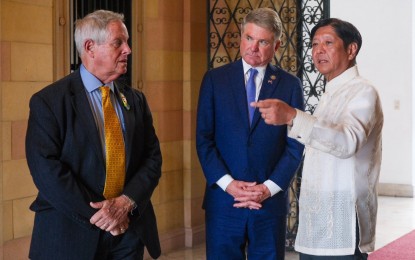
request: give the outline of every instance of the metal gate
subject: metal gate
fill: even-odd
[[[310,31],[320,19],[329,17],[329,0],[244,0],[208,0],[208,68],[212,69],[234,61],[240,58],[239,48],[240,36],[240,26],[244,16],[253,9],[261,7],[268,7],[277,11],[282,21],[282,28],[281,45],[274,57],[272,63],[299,77],[302,81],[305,104],[305,111],[311,114],[313,113],[320,97],[323,93],[325,89],[325,83],[321,74],[313,67],[311,56],[311,46]],[[290,186],[290,209],[287,218],[287,233],[286,246],[287,250],[294,250],[294,244],[297,231],[298,221],[297,217],[298,213],[298,199],[300,191],[301,177],[301,166]]]

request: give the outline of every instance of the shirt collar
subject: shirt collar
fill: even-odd
[[[246,75],[251,68],[253,68],[252,66],[247,63],[246,63],[244,59],[242,59],[243,67],[244,71],[244,75]],[[262,78],[264,74],[265,76],[265,72],[267,65],[263,65],[265,66],[255,67],[254,68],[258,70],[258,75],[262,75]]]
[[[95,90],[104,85],[102,82],[86,69],[83,64],[81,64],[80,69],[81,78],[85,87],[88,92],[91,92]],[[109,86],[112,92],[114,92],[114,83],[112,82],[105,84],[105,86]]]
[[[357,65],[354,66],[346,70],[342,73],[330,81],[326,83],[326,93],[332,93],[338,89],[342,86],[347,82],[356,77],[359,76]]]

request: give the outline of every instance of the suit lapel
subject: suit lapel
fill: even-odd
[[[272,97],[274,93],[278,86],[279,80],[280,82],[280,77],[278,76],[278,72],[276,67],[272,65],[268,65],[265,73],[260,92],[258,99],[259,100],[264,100]],[[258,109],[256,109],[253,118],[253,125],[252,123],[251,131],[258,123],[261,117],[260,113]]]
[[[127,91],[125,85],[114,82],[114,84],[116,91],[116,96],[120,105],[121,105],[125,126],[125,134],[124,132],[125,137],[126,161],[126,169],[128,169],[128,166],[131,159],[131,149],[132,149],[131,145],[133,142],[132,137],[133,139],[133,128],[135,124],[135,118],[132,106],[133,102],[133,91]]]
[[[100,139],[97,127],[91,109],[88,99],[85,92],[85,88],[83,84],[78,70],[77,72],[74,72],[74,77],[71,86],[72,101],[72,105],[77,116],[80,120],[80,124],[82,124],[88,137],[96,151],[97,158],[102,161],[103,165],[105,163],[104,161],[102,148]]]
[[[243,71],[242,58],[236,62],[230,67],[230,71],[227,71],[228,83],[229,86],[232,86],[232,90],[236,105],[240,113],[240,117],[243,121],[243,125],[246,125],[249,129],[249,120],[248,111],[247,96],[245,86],[244,69]]]

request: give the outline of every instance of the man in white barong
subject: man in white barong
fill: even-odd
[[[372,84],[360,76],[355,62],[362,43],[361,35],[354,25],[340,19],[330,18],[321,20],[311,31],[312,47],[312,58],[315,66],[326,79],[326,89],[313,115],[298,110],[277,99],[271,99],[251,103],[253,107],[258,107],[265,122],[269,124],[278,125],[288,124],[289,128],[288,136],[305,145],[305,154],[299,203],[299,225],[295,247],[300,254],[300,260],[321,259],[367,259],[367,253],[374,251],[377,208],[377,190],[381,161],[381,140],[383,121],[383,114],[378,93]]]

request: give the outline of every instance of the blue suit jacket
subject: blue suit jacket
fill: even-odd
[[[33,95],[30,101],[30,112],[26,140],[26,155],[30,171],[39,193],[31,208],[35,213],[35,219],[30,252],[30,259],[93,259],[97,246],[100,230],[88,222],[96,210],[90,207],[89,202],[104,200],[103,193],[105,181],[105,162],[97,128],[85,90],[78,70]],[[162,159],[158,140],[153,127],[151,114],[144,95],[140,92],[118,82],[115,91],[123,93],[131,109],[122,108],[125,124],[126,164],[126,178],[123,193],[135,200],[138,206],[130,220],[128,232],[136,232],[141,238],[154,258],[161,255],[155,216],[150,199],[161,175],[161,167]],[[121,105],[120,96],[116,95]]]
[[[264,201],[262,209],[271,212],[270,216],[287,214],[287,189],[299,163],[303,152],[303,145],[294,140],[287,137],[287,125],[277,126],[267,125],[256,108],[252,125],[249,125],[246,93],[242,60],[208,71],[204,76],[200,91],[197,115],[197,126],[196,139],[198,156],[207,181],[206,191],[204,201],[204,208],[213,212],[226,209],[229,214],[237,214],[241,209],[233,208],[234,198],[222,190],[216,183],[222,177],[226,174],[230,174],[235,180],[263,182],[269,179],[278,185],[283,191]],[[304,104],[302,88],[298,78],[272,65],[268,65],[266,71],[258,100],[277,98],[298,109],[303,109]]]

